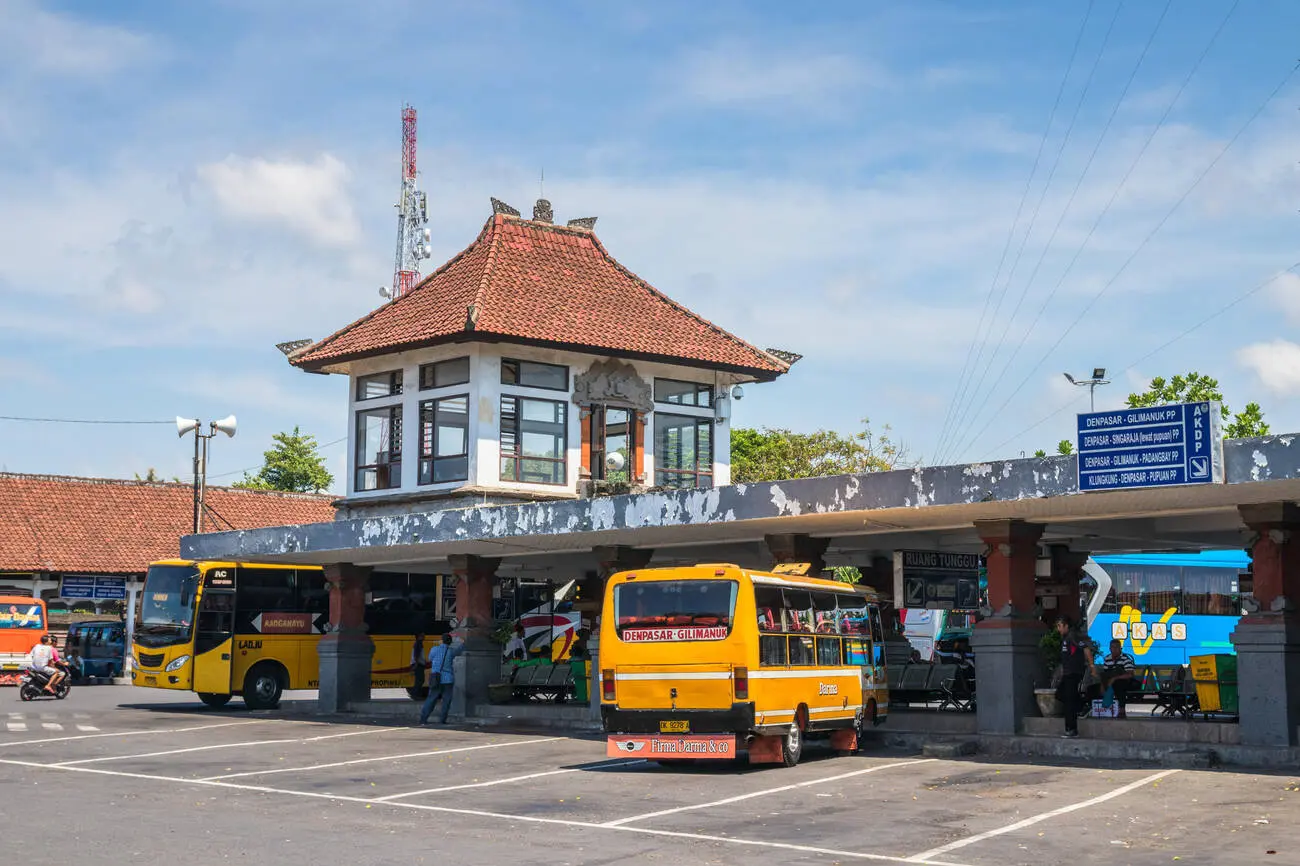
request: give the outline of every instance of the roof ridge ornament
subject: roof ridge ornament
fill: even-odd
[[[533,209],[533,221],[547,223],[552,223],[554,216],[551,204],[546,198],[539,198],[536,202]]]
[[[573,227],[588,230],[593,230],[598,217],[584,217],[568,220],[566,224],[569,227]]]
[[[803,357],[800,353],[769,347],[766,350],[767,353],[778,358],[791,366]]]
[[[494,197],[490,197],[490,200],[494,214],[504,214],[517,217],[521,216],[521,212],[502,201]]]

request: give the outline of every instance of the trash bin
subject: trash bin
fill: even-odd
[[[1194,656],[1190,658],[1190,671],[1195,684],[1200,711],[1230,714],[1239,714],[1239,699],[1237,679],[1237,659],[1235,655],[1227,654]]]
[[[570,666],[575,689],[575,703],[587,703],[589,699],[589,678],[590,674],[589,663],[584,660],[570,659]]]

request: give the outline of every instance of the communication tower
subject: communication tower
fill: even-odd
[[[395,300],[410,291],[418,281],[421,260],[433,255],[430,245],[431,233],[427,226],[427,195],[418,188],[416,110],[407,104],[402,110],[402,180],[400,197],[396,207],[398,211],[398,225],[393,283],[391,288],[380,289],[381,295]]]

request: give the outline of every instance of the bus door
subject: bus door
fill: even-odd
[[[192,690],[198,693],[232,694],[231,676],[233,651],[235,597],[233,569],[217,568],[206,572],[197,615]]]

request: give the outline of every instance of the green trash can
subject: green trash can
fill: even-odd
[[[1190,671],[1195,684],[1200,712],[1239,715],[1239,697],[1237,679],[1237,657],[1231,654],[1198,655],[1190,658]]]
[[[578,660],[570,659],[570,666],[575,688],[575,703],[587,703],[589,699],[589,663],[585,660]]]

